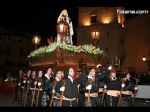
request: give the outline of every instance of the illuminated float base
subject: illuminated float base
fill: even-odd
[[[77,53],[71,54],[67,52],[59,47],[57,47],[55,51],[53,53],[44,55],[41,57],[35,58],[31,58],[29,62],[29,66],[34,67],[54,67],[58,69],[66,69],[68,67],[73,67],[76,71],[82,64],[86,64],[89,67],[95,67],[98,63],[100,61],[100,57],[96,55],[93,55],[95,56],[88,54],[84,53],[80,52],[82,53]]]

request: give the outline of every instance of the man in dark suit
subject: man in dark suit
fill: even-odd
[[[42,89],[44,93],[45,91],[47,96],[47,100],[46,103],[47,101],[47,106],[49,106],[51,96],[52,92],[53,84],[54,78],[52,68],[48,68],[46,73],[42,78]]]
[[[74,69],[72,68],[68,68],[66,72],[65,73],[65,79],[59,82],[56,88],[56,91],[60,93],[64,92],[63,103],[62,101],[62,106],[66,107],[73,106],[78,106],[78,103],[77,103],[79,95],[78,92],[78,83],[79,85],[82,81],[83,80],[81,76],[78,80],[74,80],[74,74],[75,76]],[[65,82],[65,86],[64,84]]]
[[[63,76],[63,72],[61,70],[57,70],[55,74],[55,78],[53,82],[53,88],[52,93],[53,93],[51,98],[50,107],[53,107],[51,106],[55,107],[59,107],[60,105],[60,93],[57,93],[56,90],[55,90],[58,83],[58,82],[62,80]]]
[[[107,92],[106,91],[105,102],[105,106],[112,107],[113,107],[117,106],[118,102],[118,96],[119,98],[117,91],[120,91],[121,89],[121,84],[120,80],[116,77],[116,72],[115,68],[112,68],[110,71],[110,75],[109,76],[106,80]]]

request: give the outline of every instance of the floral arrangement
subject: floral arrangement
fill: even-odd
[[[67,51],[76,52],[74,53],[80,52],[79,48],[77,46],[69,45],[71,44],[62,43],[61,45],[60,43],[60,48],[61,48]]]
[[[94,47],[96,46],[90,45],[84,45],[80,46],[82,45],[76,46],[72,45],[64,43],[65,42],[60,43],[54,42],[52,43],[51,44],[47,46],[41,47],[39,49],[35,50],[28,55],[28,58],[33,58],[40,57],[46,54],[52,54],[52,52],[54,52],[57,47],[59,47],[63,50],[67,52],[68,54],[72,53],[70,54],[80,53],[80,52],[92,55],[96,56],[94,55],[99,55],[103,53],[103,51],[99,48]]]
[[[45,46],[46,47],[41,47],[38,49],[31,52],[29,56],[28,54],[28,58],[33,57],[38,57],[42,55],[43,53],[43,56],[46,52],[47,47]]]
[[[53,43],[48,46],[47,45],[46,51],[47,53],[51,53],[52,52],[58,47],[58,43],[55,42]]]
[[[90,54],[98,55],[103,53],[102,49],[101,51],[100,48],[96,48],[95,46],[91,45],[85,45],[81,46],[81,47],[85,53]]]

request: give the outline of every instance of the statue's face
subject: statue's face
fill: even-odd
[[[66,15],[64,16],[68,15],[67,10],[64,10],[63,15]]]

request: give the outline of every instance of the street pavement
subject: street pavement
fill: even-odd
[[[7,95],[0,93],[0,107],[21,107],[18,105],[17,104],[15,101],[15,98],[13,94],[9,95]],[[135,103],[134,107],[150,107],[150,99],[135,99]]]

